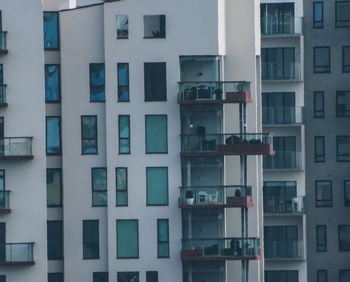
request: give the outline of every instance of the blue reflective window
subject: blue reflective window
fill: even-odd
[[[165,115],[146,115],[146,153],[167,153],[168,148],[167,147],[167,116]]]
[[[168,205],[168,167],[146,167],[147,183],[147,205]]]
[[[94,272],[93,275],[93,282],[108,282],[108,272]]]
[[[60,155],[61,153],[61,130],[60,117],[46,117],[46,154],[49,155]]]
[[[58,13],[56,12],[44,12],[44,48],[47,49],[54,49],[54,50],[59,48],[59,42],[58,21]]]
[[[89,68],[90,72],[90,101],[93,102],[104,102],[105,100],[105,67],[104,63],[91,63]]]
[[[54,169],[47,169],[46,179],[47,187],[47,207],[57,207],[62,206],[62,187],[61,180],[62,182],[61,170],[60,168]],[[0,189],[1,191],[1,186]]]
[[[324,23],[323,20],[323,2],[314,2],[313,5],[313,27],[316,28],[323,28]]]
[[[127,168],[125,167],[118,167],[120,168],[116,168],[116,205],[119,206],[127,206],[128,204],[128,196],[127,192],[128,186],[128,181]]]
[[[117,220],[117,258],[138,258],[139,254],[138,235],[138,220]]]
[[[92,205],[95,206],[106,206],[107,204],[107,169],[105,168],[92,168]]]
[[[158,219],[157,223],[158,231],[158,257],[161,258],[168,258],[169,256],[169,224],[168,219]]]
[[[97,116],[81,116],[81,120],[82,140],[82,154],[96,154],[98,153],[97,146]]]
[[[83,258],[86,259],[99,259],[99,221],[97,220],[83,220]]]
[[[63,277],[63,273],[48,273],[48,282],[62,282],[64,281]]]
[[[56,64],[46,64],[45,67],[45,101],[48,102],[59,102],[60,100],[60,66]]]
[[[62,221],[47,221],[47,236],[48,260],[62,260],[63,258],[63,226]]]
[[[129,154],[130,152],[130,116],[128,115],[120,115],[119,118],[119,153],[122,154]]]
[[[129,64],[127,63],[119,63],[117,64],[118,72],[118,102],[128,102],[129,100]]]

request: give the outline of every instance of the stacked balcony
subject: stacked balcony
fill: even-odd
[[[4,138],[0,138],[0,160],[18,160],[33,159],[32,150],[32,137],[6,137]]]
[[[0,55],[2,54],[6,54],[8,53],[6,39],[7,35],[7,31],[0,31]]]
[[[279,16],[268,14],[263,14],[261,18],[261,31],[262,37],[283,37],[298,36],[302,35],[303,18],[299,17],[295,17],[291,15],[279,17]]]
[[[264,244],[264,256],[265,260],[304,260],[305,258],[304,246],[305,242],[300,240],[290,240],[286,241],[265,241]]]
[[[300,215],[304,215],[306,211],[306,208],[305,197],[303,196],[287,197],[277,196],[264,196],[263,200],[264,204],[264,214],[267,215]]]
[[[285,107],[262,107],[263,118],[262,122],[264,127],[265,126],[278,126],[289,125],[287,126],[294,125],[300,125],[304,124],[304,107],[297,106],[291,107],[293,106],[287,106]]]
[[[10,208],[9,200],[10,198],[10,191],[1,190],[0,193],[0,213],[9,213],[11,211]]]
[[[0,266],[19,265],[32,265],[36,262],[34,262],[33,253],[33,249],[34,243],[7,243],[3,244],[0,244]]]

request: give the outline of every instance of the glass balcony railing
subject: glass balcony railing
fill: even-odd
[[[269,16],[265,16],[261,18],[261,30],[262,36],[277,35],[291,35],[302,34],[302,24],[303,22],[301,17],[294,17],[290,16],[284,17]]]
[[[9,201],[10,191],[0,191],[0,210],[8,210],[10,208],[9,205]]]
[[[225,258],[226,257],[237,257],[237,259],[244,257],[250,258],[256,258],[260,256],[260,239],[256,238],[224,238],[220,239],[182,239],[182,259],[196,259],[200,260],[209,257]],[[227,258],[230,259],[235,259],[233,258]]]
[[[301,70],[301,66],[299,62],[284,62],[280,61],[282,62],[262,62],[262,80],[279,80],[298,81],[302,80]]]
[[[6,86],[8,85],[3,85],[5,84],[1,85],[0,86],[0,104],[2,103],[4,103],[2,104],[7,103],[6,98]]]
[[[269,241],[265,240],[264,243],[264,255],[265,259],[304,259],[305,255],[304,254],[304,243],[305,242],[296,240],[286,241]]]
[[[219,81],[205,81],[203,82],[179,82],[179,101],[201,101],[205,100],[212,101],[224,101],[231,98],[234,99],[242,99],[245,97],[240,97],[241,93],[250,92],[250,82],[239,82],[229,81],[225,82]]]
[[[27,158],[32,157],[32,137],[11,137],[9,138],[1,138],[0,141],[0,158]]]
[[[301,196],[291,197],[281,197],[265,196],[263,197],[264,205],[264,213],[267,214],[304,214],[306,205],[305,204],[305,197]]]
[[[263,158],[263,168],[266,169],[302,169],[302,157],[301,152],[291,151],[281,151],[275,150],[275,155],[265,155]]]
[[[262,121],[263,125],[273,125],[294,124],[303,124],[303,107],[262,107]]]
[[[33,247],[34,243],[7,243],[5,244],[0,244],[0,265],[3,264],[30,264],[34,263],[33,256]]]
[[[0,31],[0,54],[1,52],[1,51],[6,52],[7,52],[7,46],[6,41],[7,31]]]
[[[233,205],[234,197],[241,197],[239,198],[250,196],[252,195],[252,191],[250,186],[192,186],[188,187],[181,187],[181,192],[180,205],[209,205],[213,206],[218,205]]]

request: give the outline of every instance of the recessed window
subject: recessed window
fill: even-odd
[[[342,49],[342,70],[345,74],[346,73],[350,72],[350,46],[344,46]]]
[[[323,6],[323,2],[313,2],[313,27],[316,28],[322,28],[324,27],[324,23]]]
[[[139,272],[118,272],[117,275],[117,282],[139,282]]]
[[[62,260],[63,258],[63,225],[62,221],[47,221],[47,248],[48,260]]]
[[[336,1],[335,4],[336,23],[335,26],[338,27],[350,27],[350,1]]]
[[[46,177],[47,189],[47,207],[58,207],[62,206],[62,177],[61,172],[63,171],[59,168],[55,168],[53,169],[47,169]],[[1,184],[0,186],[0,191],[1,189]]]
[[[314,47],[314,73],[329,73],[331,69],[330,66],[330,47]]]
[[[59,46],[59,42],[58,21],[58,13],[56,12],[44,12],[44,16],[43,14],[44,20],[44,48],[47,50],[58,50]]]
[[[49,155],[61,155],[61,118],[59,117],[46,117],[46,154]]]
[[[265,282],[297,282],[299,281],[298,276],[298,271],[296,270],[266,270],[265,273]]]
[[[128,204],[128,179],[127,168],[125,167],[118,167],[120,168],[116,168],[116,205],[119,206],[127,206]]]
[[[83,220],[83,259],[99,259],[99,221],[97,220]]]
[[[317,252],[322,252],[327,251],[327,232],[326,225],[317,225],[316,228],[316,246]]]
[[[340,162],[349,162],[350,160],[350,136],[338,136],[336,137],[337,147],[337,161]]]
[[[93,272],[93,282],[108,282],[108,272]]]
[[[315,142],[314,146],[315,154],[315,162],[325,162],[325,137],[323,136],[315,136]]]
[[[338,232],[339,230],[339,251],[350,251],[350,225],[339,225]]]
[[[60,65],[56,64],[46,64],[45,67],[45,101],[48,103],[60,102]]]
[[[339,282],[346,282],[350,281],[350,269],[346,269],[348,270],[340,270],[339,273]]]
[[[147,205],[168,205],[168,167],[146,167],[147,181]]]
[[[0,275],[0,282],[6,282],[6,276],[4,275]],[[52,281],[47,281],[50,282]],[[53,280],[52,282],[54,282]]]
[[[138,220],[117,220],[117,258],[139,258],[138,230]],[[122,281],[121,279],[117,281]],[[130,280],[125,280],[128,281]]]
[[[144,18],[144,38],[165,38],[166,36],[166,20],[165,15],[145,15]]]
[[[118,74],[118,102],[128,102],[130,98],[129,97],[129,64],[127,63],[119,63],[117,64]]]
[[[144,63],[144,73],[145,101],[149,102],[156,101],[166,101],[167,97],[166,78],[166,63],[160,62],[162,63]]]
[[[350,117],[350,91],[336,91],[336,116],[339,117]]]
[[[167,138],[167,115],[145,115],[146,125],[146,153],[157,153],[161,154],[163,153],[167,153],[168,149]]]
[[[126,15],[118,15],[116,16],[117,26],[117,39],[128,39],[129,32],[128,31],[128,16]]]
[[[119,115],[118,119],[119,121],[119,154],[129,154],[130,152],[130,116],[128,115]]]
[[[105,64],[103,63],[91,63],[90,65],[89,63],[90,83],[90,101],[93,102],[105,102]]]
[[[48,282],[63,282],[64,280],[64,278],[63,273],[48,273]],[[1,282],[1,279],[0,281]]]
[[[317,270],[317,282],[327,282],[328,280],[327,270]]]
[[[146,282],[158,282],[158,271],[146,271]]]
[[[325,114],[324,103],[324,92],[322,91],[315,91],[314,94],[314,118],[324,118]]]
[[[316,207],[331,207],[332,205],[332,182],[330,181],[315,181],[316,197]]]
[[[97,149],[97,116],[81,116],[81,121],[82,141],[82,154],[97,154],[98,150]]]
[[[349,207],[350,205],[350,180],[345,180],[344,183],[344,206]]]
[[[91,172],[92,174],[92,205],[95,206],[107,206],[107,169],[105,168],[92,168]]]
[[[169,256],[169,223],[168,219],[159,219],[157,220],[158,238],[157,240],[158,244],[158,258],[168,258]]]

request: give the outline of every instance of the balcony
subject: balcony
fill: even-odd
[[[262,65],[262,80],[267,81],[300,81],[302,80],[301,69],[301,64],[298,62],[292,62],[288,61],[286,62],[280,61],[282,62],[263,62]]]
[[[264,258],[267,260],[301,260],[305,259],[304,250],[304,242],[302,241],[293,240],[289,241],[266,241],[265,239],[264,246]]]
[[[304,123],[303,115],[303,111],[304,107],[262,107],[262,121],[263,125],[271,126],[288,125],[300,125]]]
[[[186,157],[220,156],[227,155],[255,155],[274,154],[272,147],[272,137],[267,133],[254,133],[248,134],[231,133],[227,134],[208,134],[198,135],[192,134],[181,135],[181,156]]]
[[[0,54],[6,54],[8,53],[6,41],[7,31],[0,31]]]
[[[7,243],[5,244],[0,244],[0,266],[11,265],[32,265],[34,264],[33,255],[33,247],[34,243]]]
[[[252,190],[251,192],[251,187],[245,186],[190,186],[188,187],[181,187],[181,195],[179,203],[180,208],[219,208],[250,207],[254,206],[251,200]]]
[[[305,210],[306,206],[305,201],[305,197],[300,196],[294,197],[281,197],[265,196],[263,197],[264,205],[264,214],[267,215],[301,215],[305,214]]]
[[[1,138],[0,141],[0,160],[14,160],[27,159],[31,159],[33,158],[32,151],[32,137],[12,137],[8,138]]]
[[[276,37],[281,36],[285,37],[292,36],[300,36],[302,33],[302,29],[303,17],[294,17],[290,16],[282,17],[277,17],[272,15],[268,15],[261,18],[261,33],[263,37]]]
[[[0,213],[8,213],[10,212],[9,201],[10,191],[0,191]]]
[[[252,101],[250,98],[250,82],[224,82],[210,81],[208,82],[179,82],[179,89],[178,104],[213,104],[236,103],[251,103]]]
[[[8,103],[7,105],[6,94],[6,86],[8,85],[2,84],[4,85],[0,85],[0,108],[3,107],[7,107]]]
[[[302,156],[301,152],[293,151],[277,151],[276,149],[274,156],[264,156],[263,163],[263,169],[302,169]]]
[[[182,239],[182,249],[181,256],[182,260],[197,261],[213,261],[236,260],[256,260],[261,259],[260,239],[256,238],[224,238],[220,239]]]

